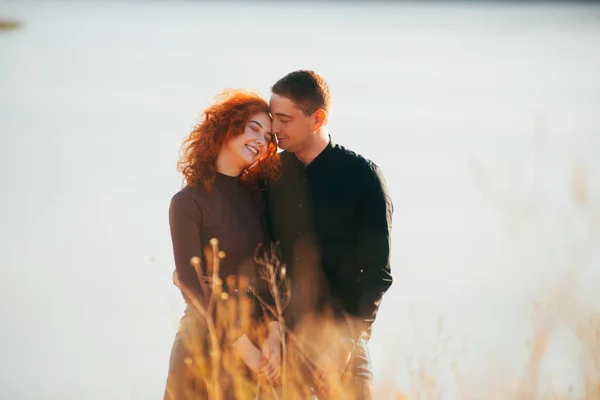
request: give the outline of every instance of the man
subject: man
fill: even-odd
[[[285,263],[292,285],[291,303],[285,313],[286,327],[296,330],[306,321],[317,315],[330,316],[343,327],[341,337],[317,355],[316,370],[325,369],[327,354],[342,354],[334,368],[334,373],[340,375],[347,366],[357,399],[372,399],[372,374],[367,344],[381,299],[392,283],[390,264],[390,241],[393,206],[382,173],[374,163],[332,141],[327,128],[330,109],[330,92],[326,81],[313,71],[300,70],[288,74],[273,85],[270,106],[273,119],[272,131],[278,139],[283,170],[281,178],[267,183],[266,196],[268,225],[272,240],[279,242],[281,261]],[[316,328],[312,328],[315,335],[322,333]],[[352,360],[348,366],[343,363]]]

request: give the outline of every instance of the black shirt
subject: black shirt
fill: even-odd
[[[293,155],[287,152],[280,153],[283,169],[282,178],[267,183],[266,200],[267,218],[271,239],[279,242],[282,261],[286,263],[292,286],[292,300],[287,312],[287,323],[292,326],[306,313],[332,312],[337,319],[345,314],[360,321],[360,330],[369,336],[382,297],[392,283],[390,263],[391,229],[393,206],[382,173],[374,163],[341,146],[331,142],[307,167]]]

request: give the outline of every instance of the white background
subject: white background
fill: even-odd
[[[226,87],[246,87],[269,96],[269,86],[292,69],[312,68],[329,80],[334,100],[330,129],[335,140],[375,161],[384,171],[394,201],[393,260],[394,284],[384,299],[371,344],[377,386],[409,391],[412,371],[423,364],[444,399],[458,398],[459,387],[454,368],[460,369],[469,398],[500,393],[522,376],[529,352],[527,340],[533,336],[532,305],[538,299],[542,309],[537,315],[552,329],[550,348],[544,360],[540,387],[581,390],[580,346],[571,328],[600,306],[599,207],[600,141],[600,10],[597,6],[472,4],[382,5],[256,2],[218,4],[199,2],[61,3],[0,1],[0,16],[21,19],[22,29],[0,33],[0,391],[2,399],[161,399],[170,349],[184,302],[170,281],[173,266],[167,216],[169,200],[181,185],[175,166],[181,142],[213,95]],[[572,177],[578,164],[589,180],[587,206],[580,207],[572,198]]]

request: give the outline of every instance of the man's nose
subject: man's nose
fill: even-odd
[[[272,123],[272,134],[274,134],[276,135],[280,133],[280,127],[278,122],[274,121]]]

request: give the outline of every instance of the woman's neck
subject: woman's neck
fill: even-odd
[[[236,166],[227,153],[223,151],[219,153],[215,162],[215,170],[221,174],[234,177],[238,177],[242,172],[243,168]]]

